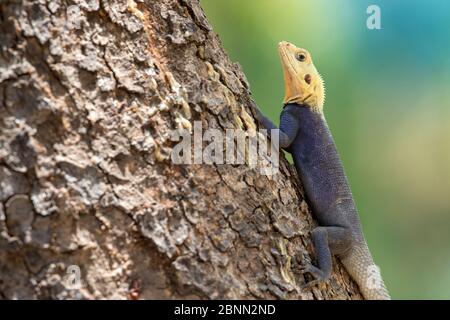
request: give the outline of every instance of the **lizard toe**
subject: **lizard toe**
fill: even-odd
[[[328,280],[329,276],[325,274],[322,270],[315,266],[311,264],[304,264],[306,265],[301,265],[299,269],[303,274],[307,273],[311,274],[314,278],[314,280],[310,281],[304,285],[305,288],[309,288],[316,285],[324,283]]]

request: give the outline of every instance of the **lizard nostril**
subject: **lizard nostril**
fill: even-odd
[[[305,82],[309,85],[311,82],[311,78],[310,74],[306,74],[304,78]]]

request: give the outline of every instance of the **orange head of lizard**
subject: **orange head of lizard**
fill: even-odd
[[[300,48],[286,41],[281,41],[278,46],[285,82],[285,91],[284,104],[295,103],[308,106],[317,111],[321,112],[323,107],[325,97],[324,84],[320,75],[314,65],[310,54],[307,50]]]

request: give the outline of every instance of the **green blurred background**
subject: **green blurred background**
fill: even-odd
[[[361,216],[366,238],[393,297],[397,299],[450,299],[450,20],[450,1],[444,0],[372,0],[201,0],[202,6],[232,59],[242,65],[250,84],[254,98],[261,109],[277,124],[284,92],[282,75],[277,50],[277,42],[286,40],[309,50],[326,85],[325,113],[344,163]],[[371,3],[381,7],[382,30],[368,30],[366,26],[367,8]]]

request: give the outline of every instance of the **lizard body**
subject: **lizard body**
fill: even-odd
[[[303,265],[302,270],[313,275],[315,279],[308,284],[311,285],[325,281],[330,277],[332,269],[332,254],[337,255],[348,272],[357,283],[365,299],[390,299],[378,268],[374,263],[363,235],[357,209],[334,141],[323,114],[324,92],[324,84],[312,61],[310,53],[287,42],[280,42],[279,47],[285,82],[284,108],[280,116],[279,145],[292,154],[295,166],[304,186],[307,199],[319,224],[312,232],[312,237],[317,259],[317,265]],[[258,119],[266,129],[276,129],[275,125],[258,111]]]

